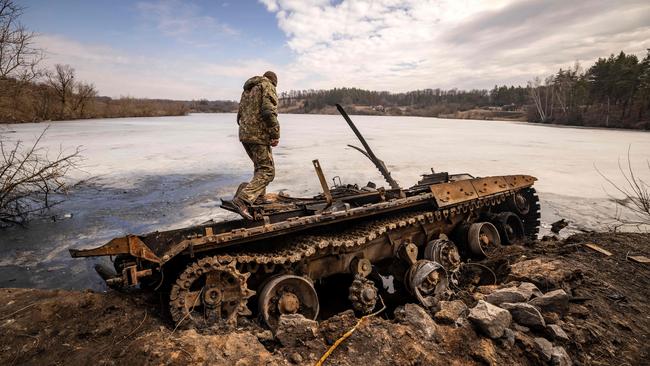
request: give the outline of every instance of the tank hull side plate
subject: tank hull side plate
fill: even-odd
[[[511,175],[509,176],[499,176],[479,178],[439,184],[431,185],[430,189],[435,199],[438,208],[442,208],[451,206],[500,193],[532,186],[537,178],[526,175]]]

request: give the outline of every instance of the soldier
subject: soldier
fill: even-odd
[[[273,71],[268,71],[262,76],[255,76],[247,80],[244,85],[244,90],[241,96],[237,118],[237,122],[239,126],[239,138],[254,165],[254,176],[246,186],[238,192],[232,202],[242,216],[247,219],[254,219],[247,208],[260,197],[264,197],[267,185],[274,179],[275,171],[271,147],[278,146],[280,129],[277,117],[277,109],[278,99],[276,91],[277,77]]]

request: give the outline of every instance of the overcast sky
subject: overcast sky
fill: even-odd
[[[406,0],[264,0],[260,1],[172,0],[127,1],[123,0],[28,0],[20,2],[28,6],[22,23],[39,34],[37,43],[49,52],[45,64],[68,63],[76,69],[79,78],[95,84],[101,95],[183,99],[238,99],[243,81],[270,68],[279,75],[279,90],[332,88],[345,86],[397,92],[425,88],[490,88],[497,84],[525,85],[526,81],[578,62],[587,65],[597,59],[622,50],[643,57],[650,46],[650,1],[646,1],[458,0],[448,1]]]

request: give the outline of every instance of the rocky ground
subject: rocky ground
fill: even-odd
[[[650,234],[578,234],[566,240],[543,240],[531,246],[506,246],[491,259],[464,267],[450,297],[435,309],[425,309],[411,302],[362,320],[355,330],[327,358],[325,365],[521,365],[636,365],[649,364],[650,308],[647,300],[650,287],[650,265],[633,262],[629,256],[650,254]],[[297,317],[286,317],[275,334],[249,320],[235,328],[200,331],[175,329],[161,313],[159,302],[138,294],[78,292],[26,289],[0,289],[0,364],[74,365],[99,364],[120,364],[313,365],[339,339],[360,321],[351,310],[317,322]],[[591,242],[613,254],[609,256],[584,246]]]

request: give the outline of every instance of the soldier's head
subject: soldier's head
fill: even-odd
[[[272,71],[267,71],[262,75],[267,78],[271,81],[274,86],[277,86],[278,79],[276,74]]]

